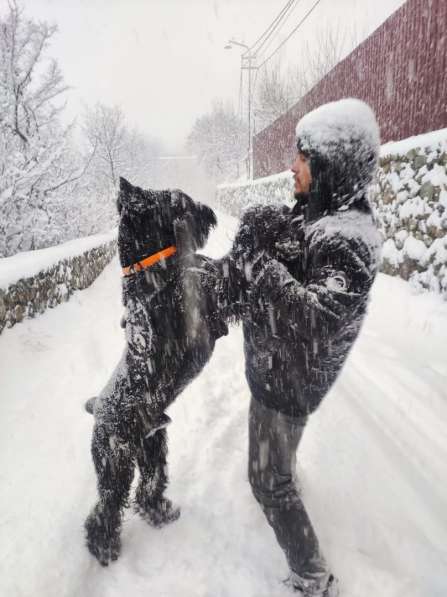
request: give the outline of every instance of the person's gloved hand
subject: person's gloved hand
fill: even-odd
[[[257,205],[247,210],[243,215],[242,221],[233,244],[232,254],[235,260],[242,258],[247,262],[255,260],[260,252],[265,252],[270,253],[273,257],[275,250],[275,244],[282,236],[290,218],[289,210],[286,206],[274,205]]]
[[[304,235],[303,216],[299,216],[294,218],[289,222],[288,226],[280,231],[278,240],[275,243],[275,247],[276,255],[281,259],[285,261],[294,261],[300,258],[302,258],[303,252],[302,248]]]

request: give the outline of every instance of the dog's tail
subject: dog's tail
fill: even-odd
[[[84,407],[87,412],[88,413],[93,415],[94,413],[94,408],[97,397],[95,396],[96,397],[92,397],[85,402]]]

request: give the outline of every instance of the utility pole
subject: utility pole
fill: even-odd
[[[253,174],[252,159],[252,102],[252,83],[251,72],[258,69],[252,64],[256,58],[256,53],[252,52],[246,44],[231,39],[224,48],[227,49],[232,49],[234,45],[242,47],[246,50],[241,55],[241,71],[248,70],[248,147],[247,174],[249,179],[251,179]]]
[[[251,122],[251,71],[252,69],[251,64],[252,56],[250,52],[248,55],[248,90],[248,177],[250,181],[252,178],[252,145]]]

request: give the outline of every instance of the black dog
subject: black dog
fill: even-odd
[[[136,510],[150,525],[159,526],[177,519],[180,512],[164,495],[167,482],[167,436],[165,426],[171,420],[163,412],[201,370],[210,358],[217,338],[228,333],[216,288],[220,287],[221,276],[215,262],[194,252],[206,242],[210,229],[216,225],[215,213],[208,207],[195,202],[181,191],[149,191],[140,189],[121,179],[118,199],[119,225],[118,245],[120,261],[123,268],[123,300],[125,308],[126,345],[121,359],[108,383],[94,403],[95,422],[92,443],[92,455],[98,479],[99,500],[86,520],[87,544],[91,553],[105,566],[120,554],[120,534],[122,510],[127,504],[135,467],[139,467],[140,477],[134,501]]]

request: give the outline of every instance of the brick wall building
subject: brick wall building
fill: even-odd
[[[426,132],[447,127],[447,0],[409,0],[393,14],[361,44],[332,70],[290,110],[253,138],[253,169],[255,178],[279,172],[289,168],[294,150],[296,122],[306,113],[324,103],[346,97],[357,97],[369,103],[376,112],[381,130],[382,142],[401,139]]]

